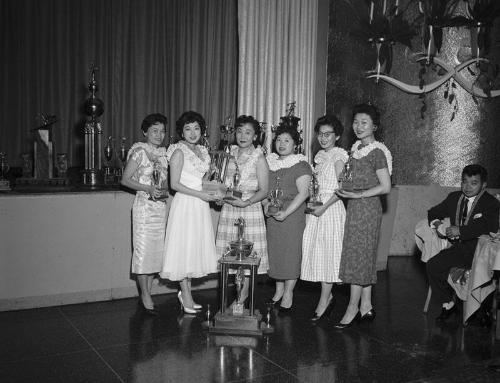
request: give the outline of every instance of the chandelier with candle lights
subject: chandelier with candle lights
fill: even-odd
[[[497,66],[488,56],[491,43],[491,30],[494,20],[500,16],[500,0],[408,0],[403,8],[398,0],[364,0],[367,8],[359,18],[357,34],[371,43],[376,51],[376,61],[373,69],[365,73],[366,78],[375,79],[375,82],[384,81],[407,93],[421,95],[431,92],[445,84],[453,89],[457,84],[471,94],[476,103],[476,97],[487,98],[500,96],[500,89],[493,89],[497,75]],[[420,33],[422,40],[423,51],[412,54],[413,59],[421,65],[419,73],[419,85],[409,84],[390,76],[393,50],[393,46],[398,43],[412,49],[412,39]],[[458,64],[446,62],[439,54],[443,39],[443,28],[464,27],[470,30],[471,55]],[[426,84],[425,75],[429,67],[437,71],[437,78]],[[413,5],[419,15],[410,22],[404,16]],[[465,69],[468,73],[467,77],[462,73]]]

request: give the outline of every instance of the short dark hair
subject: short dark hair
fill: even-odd
[[[479,175],[481,179],[481,182],[484,183],[487,181],[487,170],[482,166],[478,164],[473,164],[465,166],[462,172],[462,179],[465,175],[466,176],[470,177],[475,175]]]
[[[318,118],[315,125],[314,130],[314,131],[317,135],[321,126],[326,126],[324,125],[331,126],[334,130],[334,132],[336,136],[341,136],[343,132],[343,126],[339,119],[336,116],[329,114],[323,116]]]
[[[162,114],[158,113],[154,113],[146,116],[142,122],[141,126],[141,130],[145,133],[147,133],[148,129],[152,126],[161,123],[159,124],[167,125],[167,117]]]
[[[183,129],[185,125],[190,123],[197,122],[201,129],[201,134],[204,135],[206,131],[206,124],[205,120],[202,115],[196,112],[192,111],[185,111],[179,118],[176,122],[176,131],[179,137],[182,137]]]
[[[379,127],[380,123],[380,113],[377,107],[371,104],[362,103],[364,104],[359,104],[354,107],[352,115],[353,119],[356,115],[361,113],[366,114],[370,117],[372,121],[375,126]]]
[[[301,138],[299,133],[295,127],[293,127],[286,125],[279,125],[275,131],[274,144],[279,135],[286,133],[289,134],[294,142],[295,145],[299,145],[301,142]]]
[[[259,123],[253,116],[247,115],[241,115],[236,118],[234,128],[237,129],[237,128],[242,126],[245,124],[249,124],[253,127],[254,131],[254,132],[258,137],[260,134],[261,128]]]

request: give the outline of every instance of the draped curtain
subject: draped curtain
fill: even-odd
[[[217,143],[219,128],[226,116],[235,114],[237,78],[237,0],[3,0],[0,3],[0,40],[2,55],[0,62],[0,151],[6,152],[11,165],[21,165],[20,154],[31,150],[31,129],[37,127],[36,115],[40,113],[56,115],[59,120],[53,127],[56,152],[67,152],[71,166],[83,165],[83,125],[85,118],[82,109],[83,101],[90,96],[87,87],[90,77],[89,67],[93,62],[99,69],[96,76],[99,89],[96,95],[104,101],[105,112],[101,117],[105,137],[125,138],[127,147],[141,139],[140,123],[147,114],[157,112],[165,114],[169,120],[169,136],[175,136],[175,121],[184,110],[196,110],[206,117],[212,143]]]
[[[303,130],[304,147],[307,156],[311,155],[309,148],[311,144],[315,117],[315,95],[318,10],[318,0],[238,0],[239,61],[238,78],[238,114],[251,114],[260,121],[267,122],[269,131],[271,125],[279,123],[279,117],[285,115],[287,103],[296,102],[295,115],[301,118],[300,125]]]

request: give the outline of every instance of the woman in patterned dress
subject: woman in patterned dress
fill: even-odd
[[[201,309],[201,305],[194,302],[191,291],[191,279],[202,277],[208,274],[217,272],[217,256],[215,248],[215,240],[209,202],[217,200],[216,196],[202,190],[202,180],[210,168],[210,157],[206,148],[198,143],[206,129],[205,121],[201,115],[195,112],[190,111],[182,114],[176,124],[176,132],[183,138],[180,142],[169,146],[167,154],[170,164],[170,187],[177,192],[174,197],[170,208],[165,238],[165,246],[163,264],[160,277],[180,282],[179,301],[184,312],[190,314],[195,314],[197,309]]]
[[[308,189],[312,172],[305,156],[301,154],[294,154],[300,141],[300,136],[295,128],[286,126],[279,126],[276,132],[275,145],[276,153],[270,154],[267,159],[270,171],[269,178],[269,189],[271,194],[278,186],[283,192],[281,199],[283,206],[281,210],[267,219],[267,231],[269,262],[268,276],[276,280],[276,289],[273,297],[269,303],[276,304],[281,301],[280,312],[286,312],[291,309],[293,302],[293,292],[297,279],[300,274],[302,250],[302,238],[305,225],[305,201],[309,195]],[[264,212],[268,216],[270,200],[263,200]]]
[[[349,304],[342,320],[334,326],[340,329],[350,326],[357,318],[372,321],[376,315],[371,302],[372,287],[377,281],[376,269],[377,247],[382,215],[382,209],[380,195],[388,194],[391,189],[392,156],[385,145],[375,140],[374,134],[380,123],[380,114],[375,106],[366,104],[354,106],[353,115],[353,130],[358,139],[352,147],[352,154],[349,160],[352,170],[352,190],[341,189],[337,193],[340,197],[348,199],[346,222],[339,275],[340,279],[345,283],[351,284]]]
[[[258,274],[267,274],[268,264],[266,230],[261,201],[267,197],[269,170],[266,160],[261,149],[255,147],[256,141],[260,133],[260,127],[258,121],[251,116],[242,115],[237,118],[235,122],[237,145],[233,145],[230,150],[230,154],[234,157],[235,162],[230,164],[227,180],[231,181],[237,169],[240,176],[237,190],[243,193],[241,198],[237,198],[230,200],[225,199],[219,220],[216,242],[217,253],[220,257],[225,253],[230,242],[238,239],[238,228],[234,223],[240,216],[245,220],[244,239],[253,242],[253,250],[260,259]],[[243,303],[248,296],[249,278],[246,276],[240,295],[239,303]]]
[[[140,305],[148,314],[157,315],[151,296],[153,276],[161,270],[163,255],[164,237],[167,215],[165,200],[167,196],[166,183],[168,165],[165,148],[160,146],[165,138],[167,118],[160,114],[152,114],[143,119],[141,129],[147,141],[136,143],[129,149],[127,163],[120,184],[137,191],[132,210],[133,242],[133,251],[131,271],[136,274],[140,292]],[[155,185],[152,174],[154,169],[159,170],[159,186]]]
[[[333,297],[331,293],[333,283],[341,282],[338,276],[344,231],[345,213],[344,204],[335,193],[338,188],[338,178],[348,158],[347,152],[343,149],[335,146],[342,134],[343,127],[339,120],[333,115],[325,115],[317,120],[314,130],[322,150],[317,153],[314,159],[319,187],[319,198],[323,205],[313,207],[310,213],[306,217],[306,227],[304,231],[301,273],[301,279],[306,281],[321,282],[321,293],[319,301],[311,319],[313,323],[328,315],[333,307]]]

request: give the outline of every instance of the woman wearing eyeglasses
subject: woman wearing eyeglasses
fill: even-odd
[[[314,170],[317,175],[317,179],[319,186],[319,199],[323,204],[312,208],[306,219],[306,226],[303,236],[303,253],[301,269],[301,279],[314,282],[321,282],[321,293],[319,301],[310,319],[315,322],[328,317],[334,305],[334,300],[331,292],[333,283],[340,283],[339,270],[346,212],[343,203],[335,193],[339,187],[338,178],[348,158],[347,152],[336,145],[343,132],[343,127],[339,120],[334,115],[326,115],[318,119],[314,128],[318,142],[322,149],[316,155],[314,159],[315,166]]]

